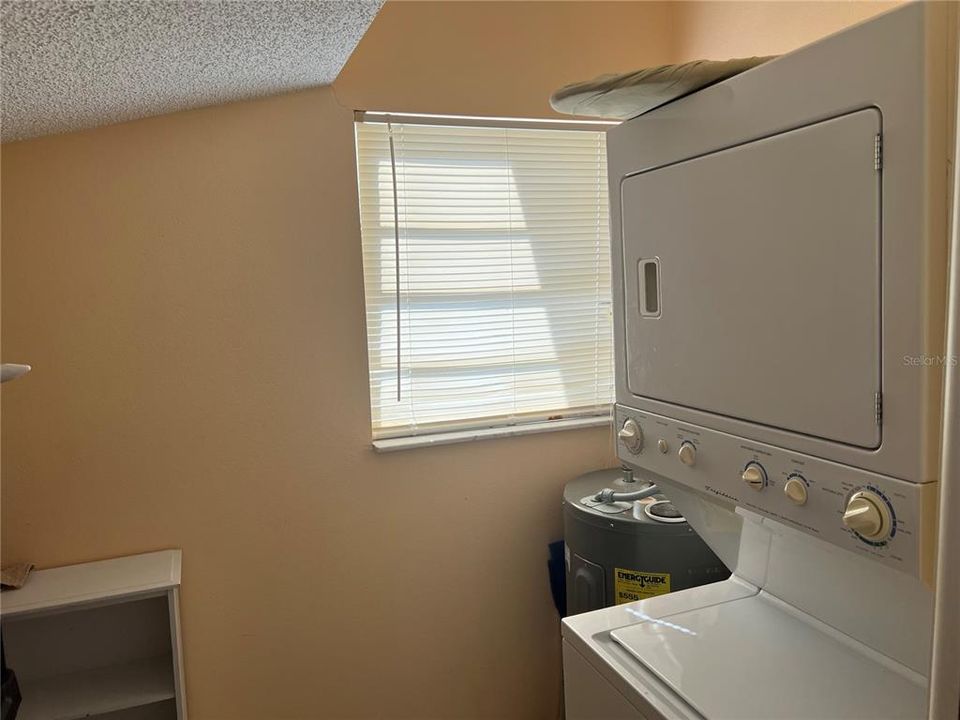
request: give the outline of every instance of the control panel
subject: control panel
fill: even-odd
[[[921,537],[925,513],[932,524],[937,483],[915,484],[646,412],[617,405],[615,419],[619,433],[618,456],[626,462],[780,522],[795,529],[916,576],[924,573]]]

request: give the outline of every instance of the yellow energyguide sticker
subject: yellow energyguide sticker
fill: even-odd
[[[619,568],[615,568],[615,592],[616,604],[631,602],[668,593],[670,592],[670,573],[656,573]]]

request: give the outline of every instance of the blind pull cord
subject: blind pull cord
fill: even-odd
[[[401,328],[400,287],[401,278],[400,269],[400,249],[399,226],[398,197],[395,148],[392,125],[388,118],[387,126],[390,155],[392,180],[394,227],[395,245],[395,275],[396,327],[396,346],[397,386],[397,402],[401,402]]]

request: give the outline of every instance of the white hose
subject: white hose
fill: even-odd
[[[619,492],[609,488],[606,488],[597,493],[594,499],[601,502],[608,503],[619,501],[634,501],[643,499],[659,493],[660,491],[657,485],[652,484],[638,491],[623,492]]]

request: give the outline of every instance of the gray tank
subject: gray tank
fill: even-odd
[[[637,501],[600,502],[594,498],[604,487],[620,492],[635,492],[651,485],[644,481],[634,481],[631,471],[622,469],[605,469],[582,475],[565,486],[563,500],[567,614],[572,615],[620,603],[629,602],[726,579],[730,571],[679,514],[664,496],[659,494]]]

